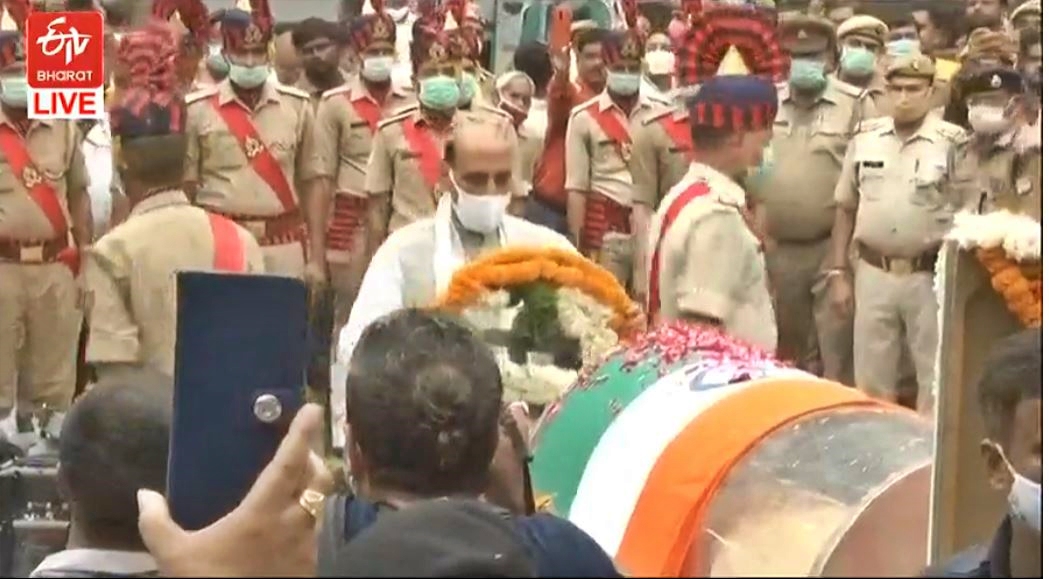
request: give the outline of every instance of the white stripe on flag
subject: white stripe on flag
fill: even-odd
[[[664,450],[693,419],[725,397],[762,381],[761,379],[700,390],[689,389],[693,379],[702,368],[702,363],[687,366],[662,378],[647,389],[623,410],[603,434],[590,457],[580,481],[568,519],[586,532],[612,557],[616,556],[636,504],[645,486],[649,474]],[[716,366],[700,379],[704,384],[725,383],[722,373]],[[767,368],[762,372],[776,376],[793,375],[810,376],[800,371]]]

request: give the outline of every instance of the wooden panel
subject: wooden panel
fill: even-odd
[[[990,284],[987,273],[971,254],[950,243],[946,248],[944,318],[941,339],[943,344],[939,361],[941,369],[938,386],[937,417],[930,538],[930,558],[935,565],[968,546],[988,541],[1005,512],[1005,495],[991,490],[978,445],[985,433],[975,383],[982,371],[984,359],[995,341],[1022,328]]]

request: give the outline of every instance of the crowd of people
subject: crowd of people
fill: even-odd
[[[510,71],[485,70],[490,28],[469,0],[385,6],[378,0],[347,21],[274,22],[267,0],[242,1],[211,14],[199,0],[154,0],[150,22],[132,25],[110,16],[106,56],[109,117],[96,123],[27,119],[24,35],[32,0],[4,0],[0,34],[0,158],[0,263],[0,419],[10,418],[5,452],[59,455],[59,482],[73,514],[67,549],[45,559],[35,577],[245,575],[620,576],[621,570],[593,539],[562,517],[537,511],[527,470],[533,421],[527,405],[507,405],[499,364],[485,341],[449,317],[429,310],[460,268],[492,249],[526,245],[577,252],[612,272],[636,304],[630,322],[639,326],[679,321],[716,327],[808,372],[934,416],[939,316],[933,273],[954,214],[1008,211],[1041,222],[1041,1],[925,0],[884,21],[851,0],[816,2],[801,11],[777,10],[775,4],[680,0],[663,22],[643,16],[634,0],[620,1],[621,23],[605,30],[578,9],[569,21],[552,17],[550,40],[519,45]],[[309,384],[328,408],[307,404],[241,506],[210,528],[187,533],[171,522],[164,496],[176,331],[176,271],[260,273],[298,278],[310,289],[312,308],[330,307],[331,384]],[[995,488],[1010,489],[1010,513],[991,542],[944,568],[968,576],[1028,576],[1041,573],[1041,329],[1006,338],[987,363],[979,386],[988,432],[983,448]],[[343,455],[346,489],[321,502],[309,498],[332,490],[332,473],[314,455],[320,436]],[[57,9],[98,9],[70,0]]]

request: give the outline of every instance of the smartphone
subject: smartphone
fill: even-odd
[[[552,25],[551,23],[549,46],[552,53],[556,55],[561,55],[565,48],[569,47],[571,43],[572,10],[568,3],[563,3],[553,8]]]
[[[294,415],[302,405],[309,352],[306,286],[299,280],[276,276],[194,272],[177,273],[177,302],[173,416],[169,451],[167,492],[172,518],[188,531],[204,528],[230,512],[240,503],[264,467],[272,459]]]

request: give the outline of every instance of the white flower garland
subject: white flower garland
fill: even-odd
[[[1018,262],[1042,261],[1041,250],[1042,232],[1041,224],[1028,216],[1003,210],[981,215],[969,212],[961,212],[955,215],[952,229],[946,239],[955,241],[964,249],[990,249],[1001,247],[1009,258]]]
[[[563,287],[556,290],[558,320],[565,335],[580,341],[582,362],[584,367],[597,363],[618,344],[618,336],[611,327],[614,311],[579,289]],[[530,355],[527,363],[519,364],[510,360],[509,354],[505,348],[495,347],[493,351],[502,373],[504,384],[504,399],[509,402],[524,401],[533,404],[546,404],[554,401],[577,380],[578,372],[558,367],[541,361],[541,356]],[[509,330],[520,306],[510,307],[510,293],[504,289],[484,293],[476,305],[463,309],[461,315],[470,325],[479,330],[495,329]]]

